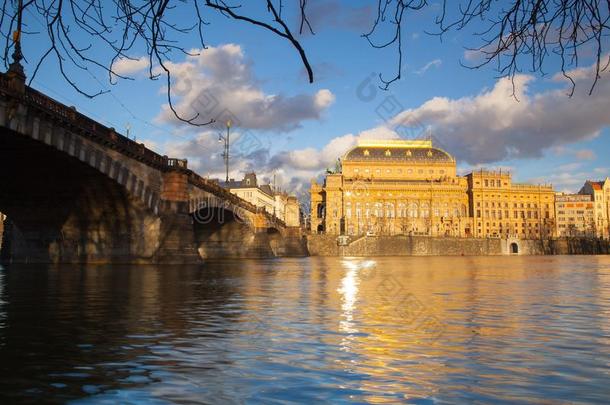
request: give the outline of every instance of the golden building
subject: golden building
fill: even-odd
[[[341,161],[341,173],[328,173],[323,187],[314,181],[311,188],[311,226],[313,231],[322,233],[355,235],[368,234],[386,234],[470,236],[472,231],[472,222],[468,214],[467,179],[456,175],[456,160],[444,150],[434,147],[431,141],[425,140],[408,141],[400,140],[362,142],[345,154]]]
[[[555,193],[551,185],[537,185],[512,183],[511,174],[507,172],[479,170],[466,175],[468,182],[468,191],[470,207],[470,214],[473,218],[475,228],[474,237],[514,237],[524,239],[550,238],[555,234],[555,217],[554,202]]]
[[[357,235],[420,235],[466,237],[505,237],[532,238],[551,237],[554,232],[554,192],[551,186],[545,185],[513,184],[509,172],[476,171],[465,176],[457,176],[456,160],[445,151],[434,146],[430,140],[363,141],[347,152],[341,160],[341,169],[334,173],[328,173],[322,186],[312,180],[311,191],[311,231],[319,233]]]

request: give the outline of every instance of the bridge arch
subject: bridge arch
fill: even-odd
[[[0,160],[0,182],[3,188],[0,198],[0,211],[6,214],[10,223],[3,248],[3,258],[8,261],[61,262],[82,262],[123,261],[137,253],[143,256],[152,256],[158,243],[150,237],[160,226],[158,218],[142,200],[134,198],[124,186],[124,180],[117,181],[83,161],[47,144],[4,128],[0,132],[0,149],[11,153],[2,153]]]

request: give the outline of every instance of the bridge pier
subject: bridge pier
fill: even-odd
[[[189,212],[189,206],[188,173],[184,170],[176,169],[163,174],[163,183],[161,195],[162,202],[160,215],[161,223],[159,239],[161,244],[155,256],[155,262],[162,263],[196,263],[202,261],[196,249],[193,220]]]

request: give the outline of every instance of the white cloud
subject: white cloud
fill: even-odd
[[[324,111],[333,103],[335,98],[331,91],[323,88],[313,95],[301,94],[290,96],[282,94],[267,94],[262,90],[259,80],[255,78],[250,64],[246,62],[242,48],[234,43],[215,47],[210,47],[204,50],[194,50],[195,56],[188,56],[184,62],[167,64],[173,78],[172,93],[176,109],[182,118],[190,118],[198,113],[200,117],[200,122],[207,122],[210,118],[224,122],[225,118],[231,118],[235,127],[264,130],[289,131],[299,127],[304,120],[320,119]],[[156,120],[165,123],[180,123],[174,116],[166,104]]]
[[[440,59],[436,59],[427,63],[421,68],[415,71],[414,73],[418,75],[423,75],[425,72],[434,67],[439,68],[442,64],[442,60]]]
[[[526,181],[533,184],[552,184],[554,189],[562,192],[573,193],[577,193],[584,184],[586,180],[598,180],[599,175],[595,169],[591,171],[579,171],[571,170],[574,168],[568,167],[566,168],[557,168],[558,171],[542,176],[528,179]]]
[[[492,89],[486,89],[477,95],[455,99],[436,97],[416,108],[403,111],[386,124],[356,133],[346,134],[333,138],[320,148],[313,147],[270,153],[272,135],[267,138],[258,131],[252,131],[260,141],[256,147],[234,156],[231,165],[231,177],[240,178],[245,171],[255,170],[261,178],[272,178],[274,173],[283,179],[281,184],[288,189],[306,189],[310,178],[320,176],[325,168],[333,168],[337,158],[342,156],[361,139],[391,139],[400,137],[393,128],[402,123],[413,125],[433,125],[435,136],[449,152],[457,157],[462,172],[467,168],[485,166],[511,158],[539,157],[548,148],[559,154],[592,161],[596,153],[588,149],[574,149],[568,145],[597,135],[610,121],[607,107],[610,103],[610,84],[607,75],[601,78],[598,90],[591,96],[587,96],[588,87],[577,91],[572,98],[567,97],[563,87],[536,93],[530,92],[531,76],[517,76],[516,83],[518,102],[512,95],[512,83],[508,80],[500,79]],[[221,148],[215,131],[208,128],[191,139],[168,142],[164,147],[164,153],[173,156],[188,157],[190,167],[203,175],[224,178]],[[538,179],[528,179],[533,182],[553,182],[556,188],[578,191],[584,180],[602,176],[598,170],[587,172],[578,164],[570,164]],[[249,68],[240,58],[228,57],[241,54],[241,48],[233,46],[205,63],[221,67],[227,63],[216,60],[222,56],[235,63],[223,68],[228,77],[248,77],[248,80],[234,79],[238,87],[253,82]],[[317,94],[307,97],[310,108],[320,108],[335,100],[330,91],[321,90]],[[199,60],[194,60],[181,68],[194,70],[186,76],[202,80],[199,75],[208,75],[207,67],[200,74]],[[248,88],[241,99],[235,102],[243,110],[251,107],[248,96],[253,93]],[[261,101],[259,89],[251,99]],[[516,172],[516,168],[503,166],[502,170]],[[192,98],[190,90],[184,89],[182,93]],[[215,77],[223,77],[219,72]],[[236,138],[240,129],[236,129]]]
[[[272,157],[269,165],[273,168],[282,168],[290,170],[306,170],[310,171],[308,177],[314,176],[322,170],[326,168],[333,168],[338,158],[341,158],[348,150],[356,145],[359,140],[368,139],[394,139],[399,137],[392,129],[382,126],[371,129],[366,130],[356,135],[352,134],[348,134],[331,139],[323,148],[319,149],[311,148],[282,152]]]
[[[604,73],[599,80],[598,86],[592,95],[588,95],[589,87],[586,83],[590,78],[583,74],[576,82],[576,91],[572,97],[568,97],[566,87],[530,94],[529,87],[534,78],[526,75],[517,75],[514,82],[517,100],[513,95],[513,83],[507,78],[499,79],[493,88],[477,95],[455,99],[435,97],[416,108],[403,111],[391,120],[391,125],[414,122],[432,126],[436,137],[458,158],[471,164],[495,162],[507,159],[540,157],[545,149],[593,138],[610,123],[608,108],[610,104],[610,74]]]
[[[113,72],[119,75],[128,76],[139,72],[144,70],[148,68],[149,64],[149,60],[146,56],[142,56],[142,57],[134,59],[122,58],[116,60],[112,67]]]

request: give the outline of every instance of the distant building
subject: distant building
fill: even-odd
[[[578,193],[591,196],[593,202],[596,236],[604,238],[610,237],[610,226],[609,222],[610,216],[610,178],[606,177],[606,179],[602,181],[586,181],[584,185]]]
[[[299,226],[299,205],[296,197],[290,196],[285,193],[277,192],[269,184],[259,185],[257,178],[256,173],[246,173],[244,177],[241,181],[236,181],[232,179],[228,182],[219,183],[225,188],[229,189],[230,192],[258,207],[262,207],[270,214],[275,216],[282,221],[288,226]]]
[[[328,173],[322,186],[312,180],[311,191],[311,230],[318,233],[358,235],[366,234],[393,235],[397,234],[468,237],[494,237],[545,238],[552,237],[555,231],[554,192],[551,185],[513,184],[510,173],[480,170],[464,176],[457,176],[456,161],[449,153],[433,145],[431,140],[386,140],[382,141],[365,141],[348,151],[341,160],[341,167],[334,173]]]
[[[563,193],[555,195],[555,206],[557,229],[556,236],[561,237],[592,237],[596,236],[595,213],[593,199],[592,195],[582,194],[564,194]]]
[[[444,150],[434,147],[431,141],[423,140],[410,141],[363,141],[345,154],[341,161],[341,172],[328,174],[323,185],[312,182],[311,191],[311,230],[320,233],[357,235],[366,234],[387,234],[472,236],[472,222],[468,214],[467,182],[465,178],[457,176],[455,159]]]
[[[551,238],[555,231],[554,192],[552,186],[512,183],[511,173],[504,171],[495,171],[479,170],[466,175],[468,182],[468,194],[470,206],[470,215],[474,220],[475,229],[474,236],[479,237],[514,237],[526,239]]]

